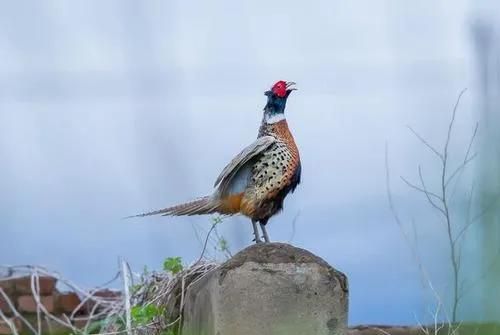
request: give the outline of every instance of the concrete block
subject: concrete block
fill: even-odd
[[[333,268],[320,258],[305,250],[281,243],[269,243],[250,246],[236,255],[231,259],[189,286],[187,290],[184,312],[183,335],[190,335],[329,335],[345,334],[347,327],[348,297],[348,286],[346,276]]]

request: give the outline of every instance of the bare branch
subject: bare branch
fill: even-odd
[[[298,210],[292,221],[292,231],[290,237],[288,241],[289,243],[292,242],[295,236],[296,230],[296,224],[301,213],[301,212],[302,211]]]
[[[462,95],[466,92],[464,88],[460,93],[454,106],[453,110],[446,134],[446,138],[442,152],[433,147],[430,143],[412,128],[408,126],[411,132],[429,149],[441,160],[440,179],[440,191],[437,193],[429,191],[426,185],[421,166],[417,166],[421,185],[418,186],[403,178],[401,179],[410,187],[425,195],[430,205],[443,215],[450,252],[449,256],[453,272],[453,291],[452,322],[456,321],[457,312],[459,300],[459,281],[461,265],[461,250],[458,249],[456,244],[458,240],[454,235],[455,226],[452,220],[452,216],[450,212],[449,202],[452,198],[448,196],[448,185],[455,178],[462,173],[467,164],[475,158],[475,154],[470,156],[471,149],[477,133],[478,124],[475,128],[468,145],[463,163],[461,164],[447,178],[447,170],[449,163],[449,149],[457,112]],[[387,151],[386,154],[386,173],[388,176],[387,157]],[[467,230],[467,224],[463,229]],[[460,237],[462,233],[461,231],[458,236]],[[392,201],[391,196],[388,201]],[[391,209],[395,214],[395,209]],[[388,192],[390,192],[389,185]]]
[[[445,184],[447,186],[453,179],[455,177],[461,172],[465,169],[465,167],[477,157],[477,153],[474,153],[472,156],[463,161],[453,172],[448,178]]]
[[[447,158],[448,154],[448,150],[452,131],[456,115],[456,112],[458,108],[462,95],[466,92],[467,88],[464,88],[460,93],[455,104],[454,109],[453,107],[452,117],[449,124],[448,128],[446,141],[445,143],[443,156],[443,160],[444,162]]]
[[[207,234],[202,251],[198,259],[198,260],[194,263],[197,264],[202,260],[207,247],[208,242],[211,235],[211,234],[215,228],[217,224],[217,222],[214,222],[211,227]]]
[[[5,314],[3,313],[1,309],[0,310],[0,318],[10,329],[11,334],[16,335],[18,335],[18,332],[15,324],[12,320],[12,319],[7,318]]]
[[[83,331],[75,327],[74,322],[86,321],[86,328],[92,321],[99,320],[104,320],[118,316],[122,313],[122,304],[116,301],[94,296],[92,292],[85,291],[80,288],[58,274],[54,272],[49,271],[45,268],[28,265],[21,265],[12,267],[0,266],[0,269],[7,269],[8,276],[0,278],[0,281],[8,280],[24,276],[29,276],[32,295],[36,305],[37,312],[36,319],[29,322],[18,312],[3,290],[0,289],[0,295],[7,303],[15,319],[20,320],[22,324],[26,326],[30,333],[37,335],[41,334],[42,329],[41,325],[42,321],[46,322],[49,328],[55,323],[60,325],[69,330],[75,334],[79,334]],[[39,280],[40,276],[47,276],[57,279],[59,284],[67,287],[73,292],[77,293],[84,301],[92,300],[102,311],[97,315],[92,314],[82,317],[68,317],[67,315],[55,316],[48,311],[41,301],[40,297]],[[81,305],[76,308],[81,310]]]
[[[192,228],[196,238],[200,245],[200,247],[203,247],[204,243],[198,231],[199,230],[199,226],[196,223],[192,222],[191,225]]]
[[[442,160],[443,160],[443,155],[440,153],[439,153],[437,149],[436,149],[431,145],[418,133],[410,126],[407,126],[407,127],[422,143],[426,146],[435,154]]]
[[[426,190],[412,183],[405,178],[401,176],[402,181],[410,187],[420,192],[433,197],[440,201],[442,201],[442,198],[438,195],[432,192]]]
[[[470,156],[469,156],[474,142],[477,134],[479,124],[477,122],[476,124],[473,133],[469,142],[463,162],[460,164],[448,178],[446,182],[446,187],[452,181],[454,177],[466,167],[466,165],[475,159],[477,155],[477,153],[475,153]]]
[[[449,124],[446,141],[443,154],[444,158],[442,168],[441,183],[443,202],[443,207],[446,215],[445,215],[447,234],[450,250],[450,258],[453,270],[453,296],[452,321],[456,322],[457,312],[460,300],[459,283],[460,279],[461,257],[461,250],[457,248],[456,244],[457,240],[453,233],[453,225],[447,199],[447,186],[450,179],[446,177],[448,161],[448,153],[451,136],[457,111],[462,95],[466,92],[466,88],[460,92],[453,110],[452,117]],[[477,132],[477,123],[467,149],[463,165],[464,167],[467,163],[468,157],[475,137]]]
[[[424,281],[431,283],[429,276],[423,264],[416,246],[412,241],[406,230],[402,221],[399,216],[395,206],[390,185],[390,173],[388,151],[387,142],[385,148],[385,159],[386,181],[386,192],[388,200],[390,210],[396,223],[399,227],[408,246],[409,246],[411,253],[417,264],[420,273],[423,277]]]
[[[454,239],[454,243],[456,243],[462,236],[472,225],[474,222],[475,221],[471,220],[465,224],[462,228],[456,235]]]
[[[431,200],[430,193],[427,189],[423,176],[422,170],[420,164],[418,167],[419,177],[421,182],[422,188],[423,188],[425,192],[424,193],[426,196],[428,201],[431,205],[432,206],[440,212],[446,217],[446,213],[445,209],[439,206]],[[443,205],[445,205],[445,194],[443,194],[439,197]]]
[[[12,314],[17,318],[24,324],[35,334],[37,334],[37,332],[33,327],[30,322],[29,322],[19,313],[10,299],[1,287],[0,288],[0,295],[7,304]]]

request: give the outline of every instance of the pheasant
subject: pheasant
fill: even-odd
[[[287,100],[291,92],[295,90],[293,82],[278,81],[271,89],[265,92],[267,99],[257,139],[238,154],[221,172],[214,185],[215,190],[212,195],[206,196],[193,201],[147,213],[131,216],[140,217],[155,215],[173,216],[211,214],[216,213],[227,215],[241,214],[251,219],[256,244],[262,242],[257,225],[259,222],[265,243],[270,241],[266,228],[269,219],[282,210],[285,197],[295,190],[301,179],[301,165],[298,148],[290,131],[284,114]]]

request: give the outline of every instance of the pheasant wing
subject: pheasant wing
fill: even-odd
[[[230,163],[224,168],[219,176],[215,182],[214,187],[220,184],[221,188],[225,188],[223,186],[229,184],[231,180],[238,172],[248,162],[253,158],[259,155],[277,141],[275,137],[271,136],[264,136],[259,138],[240,152],[236,157],[232,159]]]

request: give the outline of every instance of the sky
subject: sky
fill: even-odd
[[[496,19],[494,0],[483,8],[471,1],[315,1],[311,2],[265,1],[238,2],[221,0],[215,1],[83,1],[7,2],[0,4],[0,264],[42,264],[87,287],[96,286],[115,275],[119,256],[129,261],[134,269],[159,268],[165,256],[180,256],[188,263],[196,260],[203,247],[195,235],[210,227],[210,217],[170,218],[158,217],[123,221],[122,217],[182,202],[210,193],[217,174],[234,155],[255,139],[265,103],[263,92],[279,79],[295,81],[299,90],[290,96],[286,116],[302,155],[302,185],[286,200],[284,212],[270,220],[268,230],[272,240],[288,242],[311,251],[348,275],[350,286],[350,324],[379,323],[408,324],[428,321],[429,294],[410,250],[389,208],[387,199],[385,153],[387,148],[393,197],[407,228],[416,223],[422,258],[446,301],[450,274],[443,227],[425,200],[401,182],[400,175],[418,182],[418,165],[422,166],[431,188],[437,187],[437,161],[409,130],[408,124],[437,147],[444,143],[447,124],[459,92],[468,87],[459,109],[450,153],[457,163],[480,116],[477,111],[478,77],[471,26],[477,18]],[[228,241],[233,254],[251,243],[251,223],[243,217],[226,218],[218,230]],[[478,313],[463,317],[480,318]]]

